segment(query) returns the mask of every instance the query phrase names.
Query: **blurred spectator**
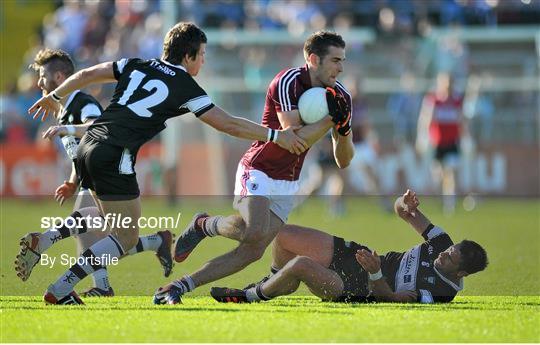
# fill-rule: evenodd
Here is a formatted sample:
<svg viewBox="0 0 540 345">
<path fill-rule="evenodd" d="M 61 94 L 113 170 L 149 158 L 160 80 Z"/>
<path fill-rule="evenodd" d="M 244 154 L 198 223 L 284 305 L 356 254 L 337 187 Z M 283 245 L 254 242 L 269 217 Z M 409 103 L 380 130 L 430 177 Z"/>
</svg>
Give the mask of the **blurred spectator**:
<svg viewBox="0 0 540 345">
<path fill-rule="evenodd" d="M 393 126 L 393 135 L 395 144 L 398 146 L 405 144 L 413 144 L 416 134 L 417 118 L 419 113 L 421 102 L 421 96 L 416 90 L 416 79 L 413 73 L 407 71 L 400 76 L 400 91 L 391 95 L 386 104 L 386 110 L 392 120 Z"/>
<path fill-rule="evenodd" d="M 454 213 L 455 208 L 456 182 L 455 176 L 460 160 L 460 143 L 465 139 L 470 139 L 466 120 L 463 114 L 463 96 L 454 90 L 453 77 L 447 73 L 437 74 L 435 90 L 425 95 L 419 117 L 416 147 L 420 154 L 434 158 L 433 165 L 433 177 L 436 187 L 442 191 L 443 203 L 443 211 L 448 214 Z"/>
</svg>

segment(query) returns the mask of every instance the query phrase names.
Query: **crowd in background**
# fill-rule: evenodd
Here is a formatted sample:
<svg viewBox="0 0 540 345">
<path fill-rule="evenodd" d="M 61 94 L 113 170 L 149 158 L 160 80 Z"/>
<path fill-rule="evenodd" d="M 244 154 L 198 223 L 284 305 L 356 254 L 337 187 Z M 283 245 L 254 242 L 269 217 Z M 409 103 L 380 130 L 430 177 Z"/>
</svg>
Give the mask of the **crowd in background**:
<svg viewBox="0 0 540 345">
<path fill-rule="evenodd" d="M 315 1 L 299 0 L 180 0 L 178 7 L 177 19 L 194 21 L 203 28 L 237 28 L 253 30 L 263 30 L 277 28 L 298 32 L 308 32 L 328 27 L 340 28 L 358 26 L 374 28 L 381 35 L 420 35 L 426 26 L 473 25 L 498 25 L 516 23 L 526 24 L 533 22 L 540 12 L 540 2 L 525 0 L 346 0 L 319 0 Z M 22 63 L 20 77 L 8 84 L 2 97 L 2 123 L 0 127 L 0 141 L 16 143 L 32 141 L 36 136 L 40 124 L 26 116 L 26 109 L 40 96 L 40 90 L 36 87 L 36 74 L 27 68 L 36 52 L 43 47 L 63 49 L 73 56 L 78 69 L 104 61 L 109 61 L 128 56 L 151 58 L 161 55 L 162 34 L 161 1 L 127 0 L 105 0 L 101 1 L 55 1 L 55 10 L 45 16 L 39 32 L 38 44 L 28 51 Z M 411 75 L 402 70 L 403 91 L 391 96 L 388 102 L 388 110 L 396 120 L 397 129 L 407 131 L 415 126 L 406 121 L 403 114 L 409 112 L 413 120 L 417 115 L 418 99 L 422 96 L 411 93 L 408 87 L 411 81 Z M 244 73 L 249 76 L 256 76 L 262 68 L 256 50 L 246 52 L 241 57 L 245 62 Z M 467 64 L 447 58 L 459 53 L 466 57 L 464 51 L 440 51 L 440 58 L 433 59 L 439 64 L 454 63 L 450 68 L 461 68 Z M 105 106 L 110 96 L 110 89 L 97 88 L 90 90 Z M 443 45 L 452 49 L 464 46 Z M 458 69 L 455 73 L 467 73 Z"/>
</svg>

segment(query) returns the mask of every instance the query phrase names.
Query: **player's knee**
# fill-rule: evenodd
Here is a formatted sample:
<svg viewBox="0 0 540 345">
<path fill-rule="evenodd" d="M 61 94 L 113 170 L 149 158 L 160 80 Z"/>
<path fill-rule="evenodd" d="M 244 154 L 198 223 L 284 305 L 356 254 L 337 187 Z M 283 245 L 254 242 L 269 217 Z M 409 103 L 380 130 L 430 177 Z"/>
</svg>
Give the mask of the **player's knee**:
<svg viewBox="0 0 540 345">
<path fill-rule="evenodd" d="M 288 262 L 285 268 L 289 273 L 294 275 L 295 276 L 301 276 L 312 271 L 312 269 L 314 261 L 310 258 L 306 256 L 298 256 Z"/>
<path fill-rule="evenodd" d="M 255 244 L 260 243 L 266 240 L 265 235 L 265 229 L 258 227 L 247 227 L 241 237 L 241 242 Z"/>
<path fill-rule="evenodd" d="M 115 237 L 117 238 L 121 245 L 124 251 L 126 251 L 126 252 L 137 245 L 138 241 L 138 231 L 118 231 L 115 233 Z"/>
<path fill-rule="evenodd" d="M 246 227 L 246 224 L 243 218 L 239 215 L 235 215 L 227 218 L 229 226 L 235 229 L 239 229 L 241 231 L 245 231 Z"/>
</svg>

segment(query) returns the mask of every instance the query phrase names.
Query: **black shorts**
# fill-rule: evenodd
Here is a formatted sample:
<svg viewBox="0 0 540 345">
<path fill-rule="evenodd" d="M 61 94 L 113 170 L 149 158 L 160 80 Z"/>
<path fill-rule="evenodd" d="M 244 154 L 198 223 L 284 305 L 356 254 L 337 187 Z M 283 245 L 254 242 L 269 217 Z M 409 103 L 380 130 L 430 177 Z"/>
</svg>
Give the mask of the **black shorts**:
<svg viewBox="0 0 540 345">
<path fill-rule="evenodd" d="M 354 242 L 347 242 L 342 238 L 334 237 L 334 249 L 333 258 L 329 268 L 337 273 L 343 281 L 344 285 L 344 291 L 337 301 L 348 302 L 365 302 L 369 300 L 368 274 L 357 261 L 355 257 L 356 250 L 363 249 L 369 250 L 370 249 Z"/>
<path fill-rule="evenodd" d="M 77 151 L 76 169 L 82 188 L 92 189 L 100 200 L 111 201 L 131 200 L 138 197 L 140 193 L 134 169 L 135 160 L 130 154 L 128 150 L 121 147 L 97 141 L 85 135 L 81 141 Z"/>
<path fill-rule="evenodd" d="M 459 147 L 458 143 L 453 143 L 453 144 L 442 146 L 436 146 L 435 153 L 435 159 L 441 162 L 448 156 L 451 155 L 459 155 Z"/>
</svg>

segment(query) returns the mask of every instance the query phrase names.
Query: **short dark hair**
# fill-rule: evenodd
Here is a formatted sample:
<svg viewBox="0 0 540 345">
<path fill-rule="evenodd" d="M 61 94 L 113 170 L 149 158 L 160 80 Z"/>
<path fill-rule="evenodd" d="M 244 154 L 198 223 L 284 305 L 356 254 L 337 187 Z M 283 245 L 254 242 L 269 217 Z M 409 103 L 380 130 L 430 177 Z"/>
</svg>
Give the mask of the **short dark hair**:
<svg viewBox="0 0 540 345">
<path fill-rule="evenodd" d="M 180 64 L 186 53 L 190 58 L 195 58 L 199 50 L 202 43 L 207 43 L 207 37 L 203 31 L 193 23 L 187 22 L 179 22 L 169 30 L 165 36 L 163 44 L 163 53 L 162 58 L 166 61 L 176 65 Z"/>
<path fill-rule="evenodd" d="M 312 53 L 318 56 L 322 60 L 327 55 L 329 46 L 333 46 L 341 48 L 345 48 L 346 44 L 342 37 L 338 34 L 334 32 L 330 31 L 326 31 L 318 31 L 310 35 L 305 42 L 304 47 L 304 53 L 306 60 Z"/>
<path fill-rule="evenodd" d="M 484 248 L 477 243 L 473 241 L 468 240 L 464 240 L 459 243 L 459 246 L 461 255 L 461 259 L 460 270 L 464 270 L 469 274 L 473 274 L 480 271 L 484 270 L 488 265 L 488 261 L 487 254 Z"/>
<path fill-rule="evenodd" d="M 34 61 L 29 67 L 37 71 L 41 67 L 46 65 L 50 66 L 51 72 L 62 72 L 67 78 L 74 73 L 74 64 L 71 58 L 68 53 L 62 50 L 58 49 L 52 49 L 46 48 L 39 51 L 35 56 Z"/>
</svg>

